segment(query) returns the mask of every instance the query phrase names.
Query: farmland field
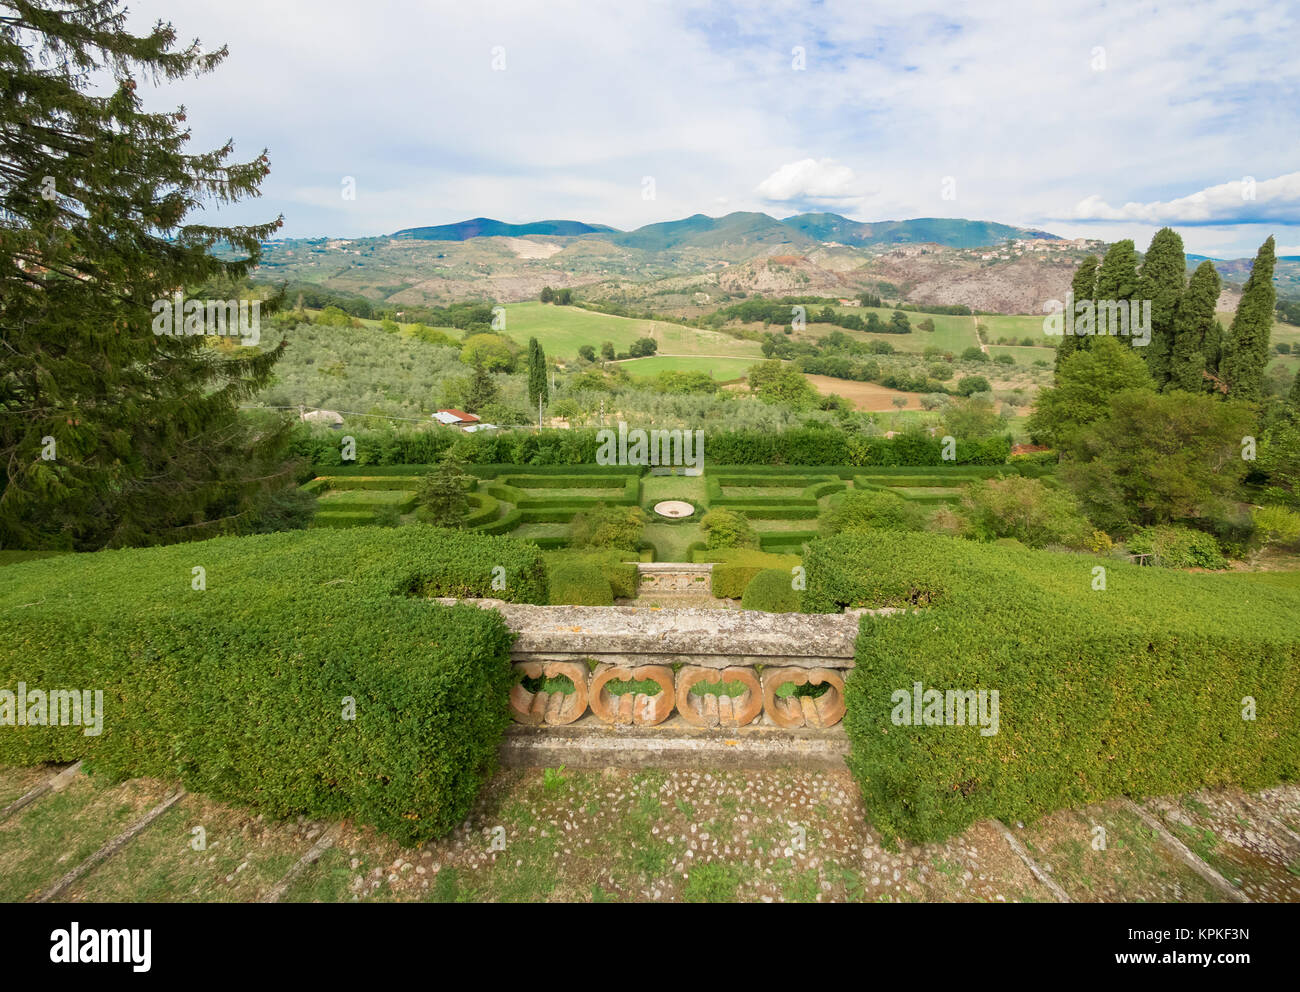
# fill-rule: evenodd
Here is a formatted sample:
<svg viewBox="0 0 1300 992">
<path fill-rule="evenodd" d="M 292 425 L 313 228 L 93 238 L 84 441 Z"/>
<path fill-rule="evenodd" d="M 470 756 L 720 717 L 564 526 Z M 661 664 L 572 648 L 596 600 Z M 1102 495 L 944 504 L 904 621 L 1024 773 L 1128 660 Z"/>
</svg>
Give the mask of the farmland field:
<svg viewBox="0 0 1300 992">
<path fill-rule="evenodd" d="M 903 410 L 921 410 L 920 394 L 903 392 L 868 382 L 861 382 L 805 373 L 806 377 L 821 394 L 836 394 L 851 402 L 855 409 L 871 412 L 895 411 L 899 409 L 893 402 L 897 397 L 906 400 Z"/>
<path fill-rule="evenodd" d="M 723 358 L 684 356 L 673 354 L 626 360 L 618 364 L 634 377 L 652 377 L 663 371 L 688 372 L 705 372 L 719 381 L 731 381 L 743 377 L 751 365 L 763 360 L 760 353 L 751 358 Z"/>
<path fill-rule="evenodd" d="M 719 332 L 684 327 L 671 323 L 633 319 L 597 313 L 579 308 L 530 302 L 506 305 L 505 335 L 525 344 L 530 337 L 536 337 L 550 356 L 571 359 L 577 357 L 579 346 L 590 345 L 599 350 L 603 342 L 610 341 L 618 352 L 626 351 L 635 340 L 644 337 L 654 338 L 660 351 L 673 355 L 725 355 L 762 357 L 757 343 L 738 339 Z"/>
</svg>

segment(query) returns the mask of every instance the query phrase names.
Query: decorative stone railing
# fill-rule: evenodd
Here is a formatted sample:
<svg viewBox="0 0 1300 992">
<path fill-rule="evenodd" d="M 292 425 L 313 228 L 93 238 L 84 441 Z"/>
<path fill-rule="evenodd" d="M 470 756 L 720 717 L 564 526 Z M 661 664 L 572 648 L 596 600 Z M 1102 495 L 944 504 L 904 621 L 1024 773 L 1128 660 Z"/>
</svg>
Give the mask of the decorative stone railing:
<svg viewBox="0 0 1300 992">
<path fill-rule="evenodd" d="M 641 562 L 638 566 L 638 595 L 651 595 L 656 593 L 679 594 L 695 594 L 712 595 L 712 565 L 707 563 Z"/>
<path fill-rule="evenodd" d="M 777 729 L 823 729 L 837 724 L 845 714 L 844 676 L 854 665 L 854 648 L 862 610 L 835 615 L 775 614 L 741 610 L 536 606 L 481 600 L 477 604 L 497 609 L 517 635 L 510 657 L 521 678 L 509 696 L 515 721 L 535 727 L 559 727 L 574 723 L 589 713 L 609 726 L 635 728 L 658 727 L 676 713 L 688 727 L 726 729 L 758 724 Z M 628 681 L 656 683 L 657 692 L 614 692 L 610 690 Z M 820 695 L 778 694 L 785 685 L 827 686 Z M 572 683 L 572 692 L 545 692 L 544 680 L 564 678 Z M 739 685 L 738 695 L 697 691 L 705 685 Z"/>
</svg>

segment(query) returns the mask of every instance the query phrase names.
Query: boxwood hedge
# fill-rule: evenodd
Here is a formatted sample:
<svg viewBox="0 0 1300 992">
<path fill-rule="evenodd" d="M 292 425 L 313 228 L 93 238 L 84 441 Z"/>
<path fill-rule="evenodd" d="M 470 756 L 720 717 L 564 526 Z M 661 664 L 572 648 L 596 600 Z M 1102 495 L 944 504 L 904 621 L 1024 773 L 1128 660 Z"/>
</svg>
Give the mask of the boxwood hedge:
<svg viewBox="0 0 1300 992">
<path fill-rule="evenodd" d="M 613 604 L 613 595 L 610 583 L 596 564 L 583 560 L 576 559 L 560 562 L 550 571 L 550 603 L 556 605 L 608 606 Z"/>
<path fill-rule="evenodd" d="M 790 570 L 775 568 L 761 570 L 749 583 L 743 592 L 742 607 L 747 610 L 783 613 L 800 612 L 800 593 L 794 589 L 793 576 Z"/>
<path fill-rule="evenodd" d="M 1246 581 L 1250 576 L 1174 573 L 1104 560 L 1106 590 L 1094 591 L 1096 557 L 993 547 L 928 534 L 866 533 L 813 542 L 803 560 L 807 571 L 806 612 L 831 612 L 845 605 L 922 607 L 902 616 L 864 617 L 857 644 L 857 664 L 848 681 L 846 727 L 851 743 L 850 765 L 881 833 L 925 841 L 941 839 L 982 818 L 1023 819 L 1120 795 L 1167 794 L 1232 783 L 1249 790 L 1300 778 L 1300 587 Z M 999 691 L 998 732 L 987 737 L 971 726 L 901 724 L 893 693 L 911 694 L 916 684 L 927 690 Z"/>
<path fill-rule="evenodd" d="M 713 563 L 711 574 L 711 586 L 713 595 L 717 598 L 741 599 L 748 584 L 758 573 L 767 569 L 781 569 L 790 574 L 792 568 L 800 564 L 800 558 L 796 555 L 784 555 L 769 553 L 753 549 L 732 549 L 710 550 L 701 548 L 691 553 L 691 560 L 698 563 Z"/>
<path fill-rule="evenodd" d="M 328 533 L 298 531 L 153 548 L 70 555 L 0 569 L 0 688 L 102 690 L 104 711 L 102 733 L 89 737 L 79 727 L 0 726 L 0 763 L 21 764 L 85 760 L 87 767 L 116 779 L 142 775 L 181 780 L 188 789 L 279 816 L 352 817 L 410 844 L 422 841 L 461 823 L 491 767 L 508 718 L 510 632 L 497 613 L 468 606 L 445 607 L 413 598 L 424 595 L 481 595 L 545 603 L 545 570 L 538 549 L 510 540 L 412 525 L 399 531 L 374 528 Z M 505 568 L 505 590 L 491 588 L 495 566 Z M 205 590 L 194 590 L 195 567 L 204 569 Z"/>
</svg>

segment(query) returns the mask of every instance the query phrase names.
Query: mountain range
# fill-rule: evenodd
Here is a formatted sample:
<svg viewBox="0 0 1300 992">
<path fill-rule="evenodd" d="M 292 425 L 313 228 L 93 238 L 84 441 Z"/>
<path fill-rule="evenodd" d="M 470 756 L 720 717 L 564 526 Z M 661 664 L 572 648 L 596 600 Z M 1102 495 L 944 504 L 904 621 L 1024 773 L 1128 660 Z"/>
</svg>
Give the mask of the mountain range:
<svg viewBox="0 0 1300 992">
<path fill-rule="evenodd" d="M 678 220 L 649 224 L 631 231 L 570 220 L 548 220 L 516 225 L 481 217 L 452 224 L 409 228 L 393 233 L 394 238 L 434 241 L 463 241 L 478 237 L 503 236 L 598 236 L 619 246 L 647 251 L 663 251 L 686 247 L 708 248 L 734 243 L 784 245 L 801 248 L 829 242 L 855 246 L 931 243 L 962 249 L 1001 244 L 1009 238 L 1058 238 L 1046 232 L 993 222 L 943 218 L 920 218 L 898 221 L 858 222 L 834 213 L 803 213 L 780 220 L 760 212 L 735 212 L 715 218 L 700 213 Z"/>
</svg>

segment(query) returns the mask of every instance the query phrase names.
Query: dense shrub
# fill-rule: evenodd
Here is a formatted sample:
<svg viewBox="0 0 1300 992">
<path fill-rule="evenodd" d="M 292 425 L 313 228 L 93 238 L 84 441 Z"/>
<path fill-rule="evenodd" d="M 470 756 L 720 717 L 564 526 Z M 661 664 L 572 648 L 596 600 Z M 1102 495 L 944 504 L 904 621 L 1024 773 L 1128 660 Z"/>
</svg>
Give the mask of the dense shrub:
<svg viewBox="0 0 1300 992">
<path fill-rule="evenodd" d="M 830 535 L 869 529 L 910 531 L 922 529 L 925 523 L 925 513 L 919 506 L 897 494 L 881 489 L 854 489 L 833 502 L 822 518 L 820 529 L 823 534 Z"/>
<path fill-rule="evenodd" d="M 307 531 L 47 559 L 0 569 L 0 687 L 99 689 L 103 691 L 103 734 L 86 737 L 80 728 L 32 726 L 0 730 L 0 763 L 24 764 L 84 759 L 88 768 L 115 778 L 148 776 L 180 780 L 188 789 L 279 816 L 352 817 L 408 843 L 421 842 L 462 822 L 491 767 L 508 718 L 510 632 L 496 613 L 468 606 L 442 607 L 407 595 L 496 596 L 518 601 L 545 602 L 545 572 L 539 551 L 523 543 L 415 525 L 396 530 Z M 505 568 L 506 589 L 492 590 L 493 567 Z M 205 568 L 206 590 L 193 589 L 194 567 Z M 355 700 L 355 719 L 343 718 L 347 698 Z"/>
<path fill-rule="evenodd" d="M 996 480 L 979 480 L 966 485 L 961 498 L 961 511 L 969 523 L 971 536 L 985 541 L 1009 537 L 1017 539 L 1029 547 L 1041 548 L 1053 543 L 1074 548 L 1088 546 L 1093 529 L 1083 517 L 1075 500 L 1069 493 L 1046 486 L 1039 480 L 1014 476 Z"/>
<path fill-rule="evenodd" d="M 608 606 L 613 604 L 613 595 L 610 583 L 594 563 L 580 560 L 572 560 L 559 563 L 550 573 L 549 603 L 558 605 Z"/>
<path fill-rule="evenodd" d="M 749 610 L 781 613 L 800 612 L 801 592 L 794 589 L 793 577 L 790 570 L 773 568 L 761 571 L 752 579 L 745 589 L 742 599 L 742 608 Z"/>
<path fill-rule="evenodd" d="M 602 504 L 580 513 L 574 517 L 570 542 L 577 548 L 596 549 L 615 548 L 629 550 L 635 550 L 642 539 L 647 516 L 639 506 L 606 506 Z"/>
<path fill-rule="evenodd" d="M 1300 588 L 1267 575 L 1182 573 L 1118 563 L 1107 565 L 1107 591 L 1091 591 L 1092 557 L 1005 548 L 923 534 L 866 533 L 813 542 L 805 558 L 808 581 L 804 610 L 833 611 L 841 606 L 921 605 L 919 613 L 863 618 L 858 641 L 858 664 L 847 681 L 849 764 L 863 791 L 875 827 L 883 834 L 925 843 L 947 837 L 982 819 L 1028 820 L 1060 808 L 1081 806 L 1119 795 L 1162 795 L 1233 784 L 1249 790 L 1300 779 Z M 910 697 L 915 682 L 926 690 L 999 691 L 998 732 L 987 737 L 971 726 L 899 725 L 894 693 Z M 1251 718 L 1243 718 L 1244 698 L 1252 698 Z"/>
<path fill-rule="evenodd" d="M 706 536 L 706 547 L 711 550 L 758 547 L 758 535 L 744 515 L 726 508 L 716 508 L 708 512 L 701 518 L 700 525 Z"/>
<path fill-rule="evenodd" d="M 1173 525 L 1161 525 L 1142 529 L 1136 532 L 1124 543 L 1131 554 L 1150 554 L 1154 565 L 1175 568 L 1189 568 L 1226 569 L 1229 563 L 1212 535 L 1185 527 Z"/>
</svg>

